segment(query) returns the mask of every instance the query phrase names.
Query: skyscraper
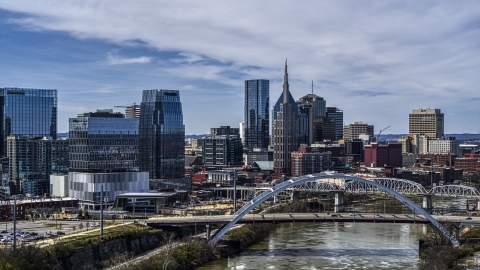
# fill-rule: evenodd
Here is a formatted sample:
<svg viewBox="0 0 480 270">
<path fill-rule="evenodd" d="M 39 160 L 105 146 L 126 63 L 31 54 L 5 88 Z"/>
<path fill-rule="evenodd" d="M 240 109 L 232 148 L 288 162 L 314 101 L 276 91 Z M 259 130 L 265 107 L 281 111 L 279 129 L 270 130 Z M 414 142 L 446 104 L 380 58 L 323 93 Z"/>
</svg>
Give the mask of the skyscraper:
<svg viewBox="0 0 480 270">
<path fill-rule="evenodd" d="M 32 138 L 28 138 L 24 136 L 10 135 L 7 139 L 7 156 L 9 160 L 9 185 L 11 190 L 11 194 L 20 194 L 42 195 L 45 193 L 50 193 L 49 179 L 51 174 L 56 173 L 68 174 L 68 140 L 64 139 L 60 140 L 52 140 L 45 137 Z"/>
<path fill-rule="evenodd" d="M 298 108 L 289 91 L 287 67 L 287 62 L 285 62 L 283 92 L 276 104 L 274 108 L 274 112 L 273 129 L 274 162 L 274 172 L 279 173 L 290 174 L 291 161 L 291 157 L 290 153 L 297 150 L 298 144 Z"/>
<path fill-rule="evenodd" d="M 326 111 L 326 102 L 323 98 L 316 95 L 312 93 L 313 94 L 308 94 L 300 98 L 297 102 L 297 104 L 300 108 L 300 110 L 304 117 L 300 117 L 299 121 L 299 144 L 310 144 L 324 140 L 323 139 L 323 123 L 325 123 Z M 305 130 L 308 130 L 308 135 L 305 134 Z"/>
<path fill-rule="evenodd" d="M 70 164 L 69 172 L 105 172 L 138 171 L 138 119 L 134 118 L 125 118 L 123 114 L 107 109 L 102 109 L 95 112 L 83 113 L 74 118 L 69 118 Z"/>
<path fill-rule="evenodd" d="M 244 136 L 245 148 L 251 149 L 254 148 L 268 148 L 269 140 L 269 80 L 258 79 L 260 80 L 245 80 L 245 95 L 244 118 L 244 129 L 245 127 Z"/>
<path fill-rule="evenodd" d="M 17 135 L 29 138 L 42 137 L 56 138 L 57 130 L 57 90 L 35 89 L 11 88 L 0 88 L 0 156 L 6 156 L 6 143 L 8 135 Z"/>
<path fill-rule="evenodd" d="M 182 108 L 180 100 L 180 94 L 178 90 L 144 90 L 142 97 L 139 127 L 139 137 L 140 170 L 149 172 L 151 179 L 157 179 L 180 178 L 184 177 L 185 170 L 184 165 L 185 155 L 185 128 L 183 124 L 183 117 Z"/>
<path fill-rule="evenodd" d="M 70 166 L 68 178 L 68 190 L 69 196 L 81 200 L 81 204 L 92 209 L 98 209 L 101 202 L 107 201 L 112 202 L 119 194 L 127 192 L 148 192 L 148 173 L 139 171 L 138 165 L 139 119 L 135 118 L 125 118 L 123 114 L 109 109 L 102 109 L 94 112 L 80 114 L 75 118 L 69 118 Z M 104 191 L 102 200 L 101 187 Z"/>
<path fill-rule="evenodd" d="M 412 114 L 409 114 L 409 135 L 425 135 L 431 139 L 440 139 L 444 137 L 444 115 L 440 109 L 421 109 L 417 110 L 412 110 Z"/>
<path fill-rule="evenodd" d="M 335 129 L 335 138 L 332 138 L 332 140 L 339 140 L 343 139 L 343 112 L 341 109 L 334 107 L 327 107 L 326 110 L 326 115 L 328 120 L 332 123 L 334 123 Z"/>
</svg>

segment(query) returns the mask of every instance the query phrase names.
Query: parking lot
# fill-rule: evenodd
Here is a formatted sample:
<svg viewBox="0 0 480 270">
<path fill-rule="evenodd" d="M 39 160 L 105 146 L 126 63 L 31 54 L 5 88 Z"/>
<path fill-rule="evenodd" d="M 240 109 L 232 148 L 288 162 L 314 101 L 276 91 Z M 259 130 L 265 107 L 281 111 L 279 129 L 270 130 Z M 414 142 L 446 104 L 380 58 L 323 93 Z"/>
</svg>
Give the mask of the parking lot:
<svg viewBox="0 0 480 270">
<path fill-rule="evenodd" d="M 53 240 L 62 236 L 62 235 L 74 233 L 80 233 L 99 229 L 100 220 L 87 220 L 77 221 L 57 220 L 59 221 L 51 220 L 42 220 L 38 221 L 17 221 L 16 227 L 17 243 L 19 245 L 27 243 L 34 243 L 41 246 L 51 244 L 53 244 Z M 9 222 L 7 223 L 0 223 L 0 242 L 3 247 L 11 245 L 13 240 L 13 222 Z M 123 221 L 116 221 L 117 225 Z M 112 224 L 111 221 L 107 224 Z M 132 220 L 127 222 L 133 222 Z M 51 239 L 51 241 L 47 240 Z"/>
</svg>

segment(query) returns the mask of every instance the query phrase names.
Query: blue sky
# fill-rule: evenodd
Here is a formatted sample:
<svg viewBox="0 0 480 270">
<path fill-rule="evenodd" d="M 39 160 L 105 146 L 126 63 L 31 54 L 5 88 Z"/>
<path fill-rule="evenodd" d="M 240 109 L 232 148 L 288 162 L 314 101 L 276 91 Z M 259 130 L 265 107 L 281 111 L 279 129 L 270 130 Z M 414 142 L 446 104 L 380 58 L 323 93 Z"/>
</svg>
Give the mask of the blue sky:
<svg viewBox="0 0 480 270">
<path fill-rule="evenodd" d="M 58 132 L 68 131 L 68 118 L 87 111 L 141 102 L 141 92 L 145 89 L 180 89 L 187 135 L 208 133 L 210 127 L 225 125 L 237 127 L 243 116 L 244 79 L 270 79 L 270 103 L 272 107 L 281 94 L 284 62 L 288 57 L 290 89 L 295 99 L 311 92 L 311 82 L 314 81 L 314 93 L 325 98 L 328 105 L 343 109 L 345 123 L 360 121 L 375 125 L 376 132 L 387 126 L 391 126 L 387 133 L 408 133 L 408 115 L 414 108 L 440 108 L 445 114 L 445 133 L 480 133 L 480 75 L 480 1 L 301 1 L 247 1 L 229 2 L 207 1 L 122 1 L 0 0 L 0 87 L 17 87 L 57 89 L 59 94 Z"/>
</svg>

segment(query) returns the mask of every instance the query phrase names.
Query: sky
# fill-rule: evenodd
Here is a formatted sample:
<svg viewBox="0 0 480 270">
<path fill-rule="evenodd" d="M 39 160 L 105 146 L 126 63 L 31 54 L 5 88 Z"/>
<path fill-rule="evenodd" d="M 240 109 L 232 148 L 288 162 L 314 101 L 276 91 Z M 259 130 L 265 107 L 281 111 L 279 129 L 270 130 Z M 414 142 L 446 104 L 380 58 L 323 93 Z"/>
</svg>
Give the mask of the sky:
<svg viewBox="0 0 480 270">
<path fill-rule="evenodd" d="M 0 0 L 0 87 L 58 89 L 58 132 L 68 132 L 68 118 L 100 108 L 122 110 L 114 107 L 141 102 L 142 91 L 149 89 L 171 89 L 180 90 L 186 134 L 206 134 L 211 127 L 227 126 L 237 127 L 243 118 L 244 102 L 244 81 L 250 79 L 270 79 L 270 111 L 282 92 L 284 62 L 288 59 L 290 91 L 295 99 L 313 92 L 324 98 L 329 106 L 344 110 L 344 123 L 362 121 L 375 126 L 375 133 L 388 126 L 387 134 L 408 134 L 408 114 L 415 108 L 440 108 L 445 115 L 445 133 L 480 133 L 480 1 L 232 1 L 86 0 L 73 1 L 55 0 Z"/>
</svg>

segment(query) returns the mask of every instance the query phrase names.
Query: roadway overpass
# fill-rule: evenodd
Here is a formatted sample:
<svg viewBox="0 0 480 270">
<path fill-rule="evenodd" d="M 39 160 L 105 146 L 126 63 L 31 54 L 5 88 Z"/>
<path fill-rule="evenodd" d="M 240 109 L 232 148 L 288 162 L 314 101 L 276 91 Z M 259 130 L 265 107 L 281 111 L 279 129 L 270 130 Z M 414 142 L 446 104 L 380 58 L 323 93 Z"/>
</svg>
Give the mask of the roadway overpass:
<svg viewBox="0 0 480 270">
<path fill-rule="evenodd" d="M 423 215 L 405 214 L 390 214 L 358 213 L 343 213 L 339 214 L 315 213 L 269 213 L 267 214 L 247 214 L 240 219 L 237 223 L 242 224 L 269 223 L 284 223 L 307 222 L 355 222 L 378 223 L 398 223 L 427 224 L 431 222 Z M 200 225 L 214 225 L 227 224 L 237 215 L 216 215 L 212 216 L 199 216 L 177 217 L 165 217 L 157 219 L 150 219 L 145 223 L 149 226 L 154 227 L 189 226 Z M 480 225 L 480 217 L 456 216 L 432 215 L 438 222 L 445 223 L 454 223 L 462 226 L 475 225 Z"/>
</svg>

